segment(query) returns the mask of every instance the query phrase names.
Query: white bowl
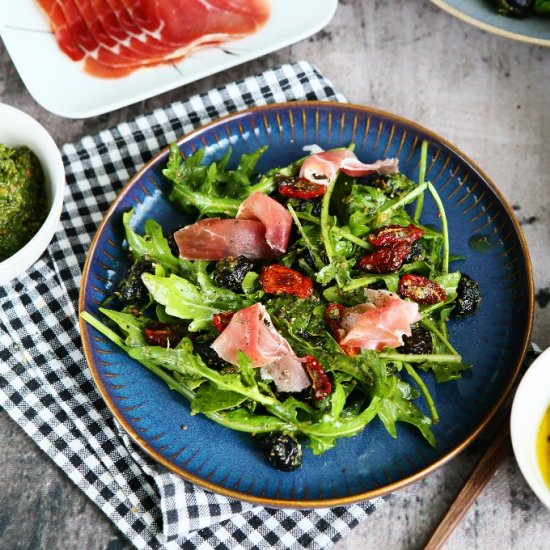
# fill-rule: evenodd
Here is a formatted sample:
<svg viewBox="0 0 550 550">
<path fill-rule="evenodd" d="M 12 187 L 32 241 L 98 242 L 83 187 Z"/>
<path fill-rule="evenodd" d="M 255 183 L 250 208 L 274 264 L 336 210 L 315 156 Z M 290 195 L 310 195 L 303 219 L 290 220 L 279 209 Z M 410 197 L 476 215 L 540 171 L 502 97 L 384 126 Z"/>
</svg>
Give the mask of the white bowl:
<svg viewBox="0 0 550 550">
<path fill-rule="evenodd" d="M 61 155 L 54 141 L 45 128 L 29 115 L 13 107 L 0 103 L 0 143 L 13 147 L 26 145 L 35 153 L 41 164 L 45 177 L 46 193 L 49 213 L 42 226 L 26 245 L 13 255 L 0 263 L 0 285 L 5 284 L 23 273 L 35 263 L 48 246 L 55 232 L 60 218 L 63 202 L 65 183 L 65 174 Z"/>
<path fill-rule="evenodd" d="M 550 347 L 538 357 L 529 368 L 520 383 L 514 398 L 511 415 L 511 435 L 514 452 L 521 471 L 527 482 L 544 505 L 550 510 L 550 488 L 544 480 L 539 466 L 536 449 L 538 431 L 545 413 L 550 404 Z"/>
</svg>

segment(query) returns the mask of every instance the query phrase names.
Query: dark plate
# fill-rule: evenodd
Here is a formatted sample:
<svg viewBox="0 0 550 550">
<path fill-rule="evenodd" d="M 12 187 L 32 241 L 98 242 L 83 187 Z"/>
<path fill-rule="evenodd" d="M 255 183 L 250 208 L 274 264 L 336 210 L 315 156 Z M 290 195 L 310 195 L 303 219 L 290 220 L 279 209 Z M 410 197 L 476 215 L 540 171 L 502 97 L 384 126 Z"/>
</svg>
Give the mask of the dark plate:
<svg viewBox="0 0 550 550">
<path fill-rule="evenodd" d="M 550 16 L 536 14 L 524 19 L 518 19 L 499 15 L 492 0 L 430 0 L 435 4 L 455 16 L 477 27 L 495 34 L 516 40 L 544 46 L 550 46 Z"/>
<path fill-rule="evenodd" d="M 533 289 L 530 264 L 524 239 L 513 215 L 493 183 L 457 149 L 431 132 L 401 118 L 368 108 L 343 104 L 308 102 L 268 106 L 233 115 L 184 137 L 179 144 L 185 156 L 207 145 L 209 161 L 221 157 L 231 144 L 235 157 L 264 145 L 270 146 L 259 167 L 261 171 L 290 163 L 304 154 L 303 145 L 315 143 L 326 149 L 355 143 L 358 157 L 366 162 L 391 155 L 399 157 L 401 171 L 417 179 L 421 140 L 428 139 L 431 144 L 427 177 L 435 184 L 443 198 L 449 220 L 452 253 L 468 257 L 454 266 L 480 281 L 484 300 L 476 317 L 451 322 L 452 343 L 473 366 L 462 381 L 436 385 L 431 375 L 424 378 L 439 407 L 441 421 L 434 429 L 439 446 L 433 450 L 414 430 L 399 425 L 399 438 L 394 441 L 377 419 L 359 436 L 339 441 L 336 448 L 317 458 L 306 450 L 303 468 L 293 473 L 282 473 L 271 468 L 262 457 L 260 444 L 248 435 L 230 431 L 201 416 L 190 416 L 186 400 L 81 321 L 84 350 L 97 386 L 115 417 L 142 448 L 159 462 L 185 478 L 218 493 L 271 506 L 313 507 L 347 504 L 390 492 L 426 475 L 463 449 L 481 430 L 505 399 L 519 370 L 530 335 L 533 310 Z M 184 217 L 162 194 L 170 186 L 161 174 L 168 152 L 164 151 L 133 178 L 109 210 L 93 242 L 84 271 L 80 308 L 98 316 L 98 307 L 127 270 L 127 253 L 123 248 L 122 213 L 137 205 L 139 231 L 148 216 L 158 220 L 167 232 L 180 225 Z M 423 222 L 439 223 L 434 204 L 428 199 Z M 470 244 L 480 238 L 490 244 L 482 250 Z"/>
</svg>

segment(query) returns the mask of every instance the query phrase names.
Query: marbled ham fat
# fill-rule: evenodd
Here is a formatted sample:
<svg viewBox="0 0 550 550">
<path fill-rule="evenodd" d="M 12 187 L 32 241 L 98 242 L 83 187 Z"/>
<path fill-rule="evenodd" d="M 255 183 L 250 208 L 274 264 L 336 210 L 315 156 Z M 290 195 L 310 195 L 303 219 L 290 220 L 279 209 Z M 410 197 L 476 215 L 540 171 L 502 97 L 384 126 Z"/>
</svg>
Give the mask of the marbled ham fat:
<svg viewBox="0 0 550 550">
<path fill-rule="evenodd" d="M 311 382 L 303 366 L 300 358 L 298 358 L 285 338 L 279 334 L 273 325 L 269 315 L 262 304 L 258 303 L 236 312 L 228 325 L 218 337 L 211 346 L 221 358 L 237 366 L 239 352 L 243 352 L 252 362 L 254 368 L 262 368 L 265 373 L 274 380 L 276 386 L 279 391 L 292 392 L 300 391 L 310 386 Z"/>
<path fill-rule="evenodd" d="M 62 51 L 75 61 L 84 60 L 85 71 L 95 76 L 113 78 L 124 76 L 142 67 L 176 62 L 202 47 L 217 45 L 253 34 L 265 25 L 270 15 L 270 0 L 37 0 L 49 18 L 54 33 Z"/>
</svg>

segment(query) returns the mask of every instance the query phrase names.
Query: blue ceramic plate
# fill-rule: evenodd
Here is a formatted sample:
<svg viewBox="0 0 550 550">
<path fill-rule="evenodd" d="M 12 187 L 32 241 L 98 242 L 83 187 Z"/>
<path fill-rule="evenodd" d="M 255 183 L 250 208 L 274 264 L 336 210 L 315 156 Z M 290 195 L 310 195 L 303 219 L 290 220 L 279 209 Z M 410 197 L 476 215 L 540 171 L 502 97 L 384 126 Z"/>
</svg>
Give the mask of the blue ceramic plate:
<svg viewBox="0 0 550 550">
<path fill-rule="evenodd" d="M 497 13 L 493 0 L 432 0 L 432 2 L 453 15 L 482 29 L 509 38 L 543 46 L 550 46 L 550 17 L 537 14 L 525 19 L 518 19 L 502 16 Z"/>
<path fill-rule="evenodd" d="M 462 381 L 436 385 L 430 375 L 425 378 L 439 409 L 441 421 L 434 429 L 438 444 L 434 450 L 413 430 L 401 424 L 398 439 L 394 440 L 377 419 L 358 437 L 340 440 L 335 449 L 315 458 L 307 448 L 302 469 L 288 474 L 272 469 L 263 458 L 259 443 L 248 435 L 230 431 L 199 415 L 190 417 L 187 401 L 86 324 L 81 322 L 84 349 L 97 386 L 115 417 L 148 454 L 181 476 L 218 493 L 271 506 L 312 507 L 347 504 L 392 491 L 429 473 L 464 448 L 481 430 L 503 402 L 519 370 L 530 335 L 533 309 L 533 290 L 530 265 L 525 242 L 508 206 L 488 177 L 454 147 L 431 132 L 398 117 L 365 107 L 341 104 L 307 102 L 268 106 L 233 115 L 184 137 L 179 143 L 184 156 L 207 146 L 207 161 L 221 158 L 231 145 L 234 158 L 268 144 L 269 148 L 258 167 L 262 171 L 289 164 L 304 154 L 303 146 L 318 143 L 324 150 L 355 143 L 358 157 L 366 162 L 389 156 L 399 157 L 401 172 L 417 179 L 421 143 L 425 138 L 431 142 L 427 177 L 436 185 L 443 198 L 449 220 L 452 253 L 468 258 L 455 264 L 480 282 L 484 300 L 476 317 L 451 322 L 452 343 L 473 366 Z M 133 178 L 112 206 L 94 239 L 84 271 L 80 308 L 97 316 L 99 305 L 128 270 L 127 252 L 123 248 L 122 214 L 137 205 L 139 231 L 149 216 L 159 221 L 167 233 L 188 220 L 165 197 L 170 184 L 161 175 L 167 159 L 166 149 Z M 437 210 L 430 200 L 426 202 L 424 223 L 438 223 Z"/>
</svg>

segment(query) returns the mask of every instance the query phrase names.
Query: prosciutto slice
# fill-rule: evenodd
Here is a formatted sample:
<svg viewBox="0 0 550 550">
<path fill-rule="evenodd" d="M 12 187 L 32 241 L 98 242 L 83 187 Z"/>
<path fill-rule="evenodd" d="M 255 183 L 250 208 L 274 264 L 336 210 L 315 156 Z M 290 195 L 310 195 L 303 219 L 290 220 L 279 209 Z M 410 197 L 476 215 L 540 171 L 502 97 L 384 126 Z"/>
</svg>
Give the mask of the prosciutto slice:
<svg viewBox="0 0 550 550">
<path fill-rule="evenodd" d="M 85 70 L 92 75 L 104 77 L 118 77 L 129 74 L 139 68 L 173 62 L 189 55 L 197 49 L 243 38 L 260 30 L 270 17 L 270 0 L 37 0 L 49 18 L 60 48 L 74 61 L 83 60 Z"/>
<path fill-rule="evenodd" d="M 272 258 L 274 253 L 265 238 L 266 228 L 261 222 L 252 220 L 220 219 L 211 218 L 202 220 L 179 230 L 173 235 L 183 259 L 217 261 L 228 257 L 242 255 L 251 259 Z"/>
<path fill-rule="evenodd" d="M 236 217 L 238 219 L 257 220 L 263 223 L 266 229 L 265 234 L 265 238 L 269 246 L 275 251 L 281 254 L 285 253 L 287 248 L 291 232 L 293 220 L 287 209 L 279 203 L 264 193 L 257 191 L 252 194 L 241 204 Z"/>
<path fill-rule="evenodd" d="M 387 291 L 380 291 L 365 289 L 367 303 L 346 309 L 342 317 L 342 328 L 347 332 L 340 342 L 341 346 L 345 346 L 382 351 L 385 347 L 396 348 L 403 345 L 403 335 L 411 336 L 411 325 L 421 319 L 418 308 L 418 304 L 404 300 L 395 294 Z"/>
<path fill-rule="evenodd" d="M 228 257 L 242 255 L 251 259 L 269 259 L 285 253 L 287 248 L 292 226 L 292 219 L 287 209 L 270 197 L 260 192 L 255 192 L 246 199 L 240 206 L 236 219 L 205 219 L 177 231 L 174 236 L 182 258 L 194 260 L 220 260 Z"/>
<path fill-rule="evenodd" d="M 394 173 L 398 171 L 398 159 L 390 158 L 382 160 L 378 160 L 371 164 L 366 164 L 361 162 L 352 151 L 345 149 L 341 150 L 321 152 L 312 155 L 307 158 L 302 165 L 300 172 L 300 177 L 319 184 L 330 185 L 336 178 L 340 170 L 351 177 L 363 177 L 375 173 Z"/>
<path fill-rule="evenodd" d="M 82 49 L 74 38 L 61 6 L 56 0 L 38 0 L 40 5 L 48 17 L 53 31 L 57 41 L 61 49 L 68 57 L 74 61 L 78 61 L 84 58 L 86 52 Z"/>
<path fill-rule="evenodd" d="M 221 358 L 237 366 L 239 352 L 245 353 L 250 359 L 255 368 L 262 368 L 264 373 L 273 379 L 278 390 L 288 392 L 298 392 L 310 386 L 311 382 L 303 366 L 300 358 L 298 358 L 285 338 L 279 334 L 273 325 L 268 313 L 262 304 L 258 303 L 236 312 L 228 325 L 218 337 L 211 346 Z"/>
</svg>

